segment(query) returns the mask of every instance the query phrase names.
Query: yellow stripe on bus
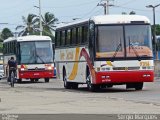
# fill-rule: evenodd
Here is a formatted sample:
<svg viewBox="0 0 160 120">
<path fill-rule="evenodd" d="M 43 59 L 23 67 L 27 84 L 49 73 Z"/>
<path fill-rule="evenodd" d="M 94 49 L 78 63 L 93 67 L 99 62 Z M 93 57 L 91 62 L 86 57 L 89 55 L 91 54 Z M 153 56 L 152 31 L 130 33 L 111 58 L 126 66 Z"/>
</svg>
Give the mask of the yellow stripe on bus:
<svg viewBox="0 0 160 120">
<path fill-rule="evenodd" d="M 78 70 L 78 66 L 79 54 L 80 48 L 76 48 L 75 61 L 74 66 L 73 66 L 71 74 L 70 74 L 68 79 L 70 80 L 74 80 L 77 75 Z"/>
<path fill-rule="evenodd" d="M 113 66 L 112 62 L 110 61 L 106 61 L 106 64 L 109 66 Z"/>
</svg>

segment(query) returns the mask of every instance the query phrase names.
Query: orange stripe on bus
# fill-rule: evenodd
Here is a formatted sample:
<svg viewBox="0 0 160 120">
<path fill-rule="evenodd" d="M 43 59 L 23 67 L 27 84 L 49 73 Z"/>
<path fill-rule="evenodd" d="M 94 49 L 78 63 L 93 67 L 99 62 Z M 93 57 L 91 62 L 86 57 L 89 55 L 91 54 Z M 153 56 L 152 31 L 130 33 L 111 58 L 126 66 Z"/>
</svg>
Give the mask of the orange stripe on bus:
<svg viewBox="0 0 160 120">
<path fill-rule="evenodd" d="M 78 66 L 79 54 L 80 48 L 76 48 L 75 61 L 76 61 L 73 66 L 71 74 L 70 74 L 68 79 L 70 80 L 74 80 L 77 75 L 78 70 Z"/>
</svg>

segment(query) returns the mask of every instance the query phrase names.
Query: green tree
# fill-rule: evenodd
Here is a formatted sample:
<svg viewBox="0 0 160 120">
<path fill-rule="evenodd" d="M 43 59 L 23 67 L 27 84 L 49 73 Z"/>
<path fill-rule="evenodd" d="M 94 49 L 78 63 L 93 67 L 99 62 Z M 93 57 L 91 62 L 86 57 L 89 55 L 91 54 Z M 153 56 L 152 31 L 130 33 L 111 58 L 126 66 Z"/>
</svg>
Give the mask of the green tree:
<svg viewBox="0 0 160 120">
<path fill-rule="evenodd" d="M 44 14 L 44 18 L 42 15 L 42 21 L 43 31 L 43 35 L 50 36 L 51 37 L 53 42 L 54 42 L 54 34 L 53 36 L 52 32 L 55 31 L 55 22 L 59 21 L 57 20 L 59 19 L 55 18 L 54 14 L 50 13 L 51 12 L 47 12 Z"/>
<path fill-rule="evenodd" d="M 0 42 L 3 42 L 3 40 L 1 36 L 1 32 L 0 34 Z"/>
<path fill-rule="evenodd" d="M 1 39 L 2 41 L 10 37 L 13 37 L 14 36 L 11 31 L 10 29 L 6 28 L 5 27 L 2 31 L 1 35 Z"/>
<path fill-rule="evenodd" d="M 23 16 L 22 17 L 22 18 L 24 25 L 20 25 L 16 27 L 16 30 L 21 29 L 23 30 L 21 32 L 20 30 L 19 36 L 24 36 L 28 34 L 31 35 L 38 34 L 37 27 L 38 29 L 37 23 L 39 19 L 38 19 L 37 15 L 33 14 L 28 14 L 27 18 Z"/>
<path fill-rule="evenodd" d="M 156 35 L 160 35 L 160 25 L 158 23 L 156 26 Z"/>
<path fill-rule="evenodd" d="M 155 25 L 156 35 L 160 35 L 160 25 L 158 24 Z M 151 26 L 152 30 L 152 34 L 153 36 L 154 26 L 154 25 Z"/>
<path fill-rule="evenodd" d="M 131 11 L 130 13 L 129 11 L 129 16 L 130 15 L 135 15 L 137 13 L 135 11 Z M 125 15 L 127 15 L 128 13 L 127 12 L 123 12 L 120 14 Z"/>
<path fill-rule="evenodd" d="M 13 37 L 13 35 L 10 29 L 6 28 L 4 28 L 1 33 L 0 36 L 0 50 L 1 54 L 3 51 L 3 45 L 2 44 L 4 40 L 10 37 Z"/>
<path fill-rule="evenodd" d="M 134 11 L 132 11 L 128 14 L 131 15 L 135 15 L 137 13 Z"/>
<path fill-rule="evenodd" d="M 0 46 L 0 53 L 3 53 L 3 45 L 1 41 Z"/>
<path fill-rule="evenodd" d="M 158 23 L 157 25 L 156 23 L 155 28 L 156 32 L 155 30 L 156 34 L 155 33 L 156 36 L 160 35 L 160 25 Z M 157 41 L 157 45 L 156 43 L 157 49 L 158 50 L 160 50 L 160 41 L 158 39 Z M 152 30 L 152 37 L 153 39 L 154 32 L 153 34 L 154 30 L 154 25 L 151 26 Z M 155 41 L 152 39 L 153 49 L 154 51 L 155 49 Z"/>
</svg>

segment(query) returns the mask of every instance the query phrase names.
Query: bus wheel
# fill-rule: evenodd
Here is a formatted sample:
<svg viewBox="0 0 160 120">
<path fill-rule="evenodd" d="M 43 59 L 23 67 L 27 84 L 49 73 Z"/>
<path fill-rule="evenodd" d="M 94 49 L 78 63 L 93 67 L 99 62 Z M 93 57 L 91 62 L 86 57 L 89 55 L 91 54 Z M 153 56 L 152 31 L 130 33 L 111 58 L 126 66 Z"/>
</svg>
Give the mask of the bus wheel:
<svg viewBox="0 0 160 120">
<path fill-rule="evenodd" d="M 45 78 L 45 82 L 48 83 L 49 82 L 49 78 Z"/>
<path fill-rule="evenodd" d="M 112 88 L 114 86 L 111 84 L 107 84 L 106 87 L 108 88 Z"/>
<path fill-rule="evenodd" d="M 40 80 L 37 78 L 36 77 L 35 82 L 38 82 Z"/>
<path fill-rule="evenodd" d="M 97 91 L 100 87 L 99 85 L 95 85 L 91 83 L 91 77 L 92 76 L 88 75 L 87 80 L 87 86 L 89 90 L 89 91 L 93 92 Z"/>
<path fill-rule="evenodd" d="M 78 83 L 72 83 L 72 88 L 74 89 L 78 89 Z"/>
<path fill-rule="evenodd" d="M 36 79 L 32 78 L 30 79 L 31 83 L 34 83 L 34 80 Z"/>
<path fill-rule="evenodd" d="M 21 83 L 22 81 L 22 79 L 17 79 L 17 83 Z"/>
<path fill-rule="evenodd" d="M 63 76 L 64 88 L 69 89 L 71 89 L 71 83 L 67 82 L 66 71 L 64 69 L 63 74 Z"/>
<path fill-rule="evenodd" d="M 141 83 L 135 83 L 135 90 L 142 90 L 143 86 L 143 82 L 139 82 Z"/>
</svg>

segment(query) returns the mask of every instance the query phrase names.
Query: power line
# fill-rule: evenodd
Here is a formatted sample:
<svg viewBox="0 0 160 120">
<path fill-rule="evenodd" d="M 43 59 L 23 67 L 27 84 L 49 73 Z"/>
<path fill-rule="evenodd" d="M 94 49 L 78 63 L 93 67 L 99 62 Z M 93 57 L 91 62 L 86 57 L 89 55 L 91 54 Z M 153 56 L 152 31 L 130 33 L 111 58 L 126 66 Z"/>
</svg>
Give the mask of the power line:
<svg viewBox="0 0 160 120">
<path fill-rule="evenodd" d="M 34 7 L 29 7 L 31 8 L 26 9 L 23 11 L 18 12 L 9 16 L 3 16 L 3 18 L 6 18 L 18 16 L 22 13 L 28 12 L 34 9 L 32 8 Z M 23 15 L 22 14 L 22 16 L 23 16 Z"/>
<path fill-rule="evenodd" d="M 95 7 L 91 9 L 88 13 L 84 14 L 82 17 L 83 19 L 86 15 L 87 16 L 93 12 L 97 7 L 96 5 Z"/>
<path fill-rule="evenodd" d="M 97 7 L 97 5 L 95 6 L 88 12 L 83 14 L 79 14 L 68 16 L 58 16 L 61 17 L 69 17 L 82 16 L 81 18 L 84 18 L 89 15 L 92 14 Z"/>
<path fill-rule="evenodd" d="M 146 12 L 149 12 L 150 10 L 139 9 L 126 7 L 121 6 L 117 5 L 113 5 L 118 8 L 118 7 L 121 8 L 134 10 Z M 157 12 L 158 12 L 158 11 L 157 10 Z"/>
<path fill-rule="evenodd" d="M 132 2 L 135 2 L 137 0 L 130 0 L 120 5 L 121 6 L 127 5 L 128 4 Z"/>
<path fill-rule="evenodd" d="M 22 5 L 22 3 L 23 5 L 25 1 L 26 3 L 26 0 L 22 0 L 24 1 L 19 2 L 15 5 L 9 7 L 3 8 L 3 12 L 5 9 L 5 11 L 10 10 L 11 7 L 13 10 L 13 8 L 17 8 L 17 7 Z M 28 0 L 27 1 L 28 2 Z"/>
<path fill-rule="evenodd" d="M 96 3 L 100 0 L 94 1 L 96 0 L 92 1 L 91 1 L 79 4 L 74 4 L 70 5 L 72 4 L 64 6 L 60 6 L 46 7 L 42 7 L 45 8 L 63 8 L 74 7 L 78 7 L 88 5 L 92 3 L 92 2 L 96 2 Z"/>
</svg>

